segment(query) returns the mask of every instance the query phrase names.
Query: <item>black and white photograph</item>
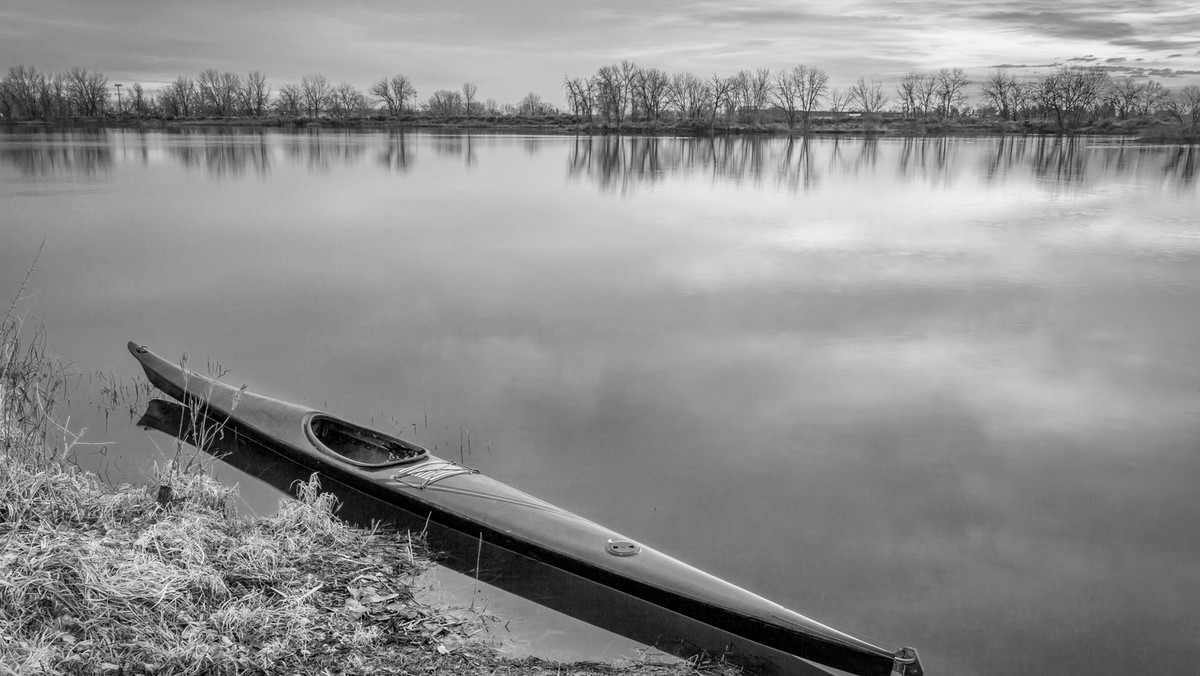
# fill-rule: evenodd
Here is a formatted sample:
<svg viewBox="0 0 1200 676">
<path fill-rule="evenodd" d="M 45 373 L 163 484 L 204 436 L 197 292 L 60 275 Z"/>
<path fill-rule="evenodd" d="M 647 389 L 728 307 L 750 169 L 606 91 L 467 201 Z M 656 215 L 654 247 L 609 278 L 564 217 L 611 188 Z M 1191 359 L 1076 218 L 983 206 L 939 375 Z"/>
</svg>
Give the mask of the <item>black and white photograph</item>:
<svg viewBox="0 0 1200 676">
<path fill-rule="evenodd" d="M 927 676 L 1191 674 L 1200 660 L 1200 7 L 1181 0 L 1025 2 L 741 0 L 433 2 L 421 0 L 0 0 L 0 676 Z"/>
</svg>

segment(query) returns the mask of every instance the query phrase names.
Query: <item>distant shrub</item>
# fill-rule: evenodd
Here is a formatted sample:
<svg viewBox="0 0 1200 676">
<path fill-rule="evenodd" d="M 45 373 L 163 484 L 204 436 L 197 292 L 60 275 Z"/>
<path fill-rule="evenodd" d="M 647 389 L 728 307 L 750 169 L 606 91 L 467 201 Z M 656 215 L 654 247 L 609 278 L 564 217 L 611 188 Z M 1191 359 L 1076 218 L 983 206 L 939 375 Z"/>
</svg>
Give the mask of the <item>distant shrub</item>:
<svg viewBox="0 0 1200 676">
<path fill-rule="evenodd" d="M 1183 142 L 1186 137 L 1181 128 L 1176 125 L 1158 124 L 1154 124 L 1142 130 L 1139 136 L 1139 140 L 1150 142 L 1177 143 Z"/>
</svg>

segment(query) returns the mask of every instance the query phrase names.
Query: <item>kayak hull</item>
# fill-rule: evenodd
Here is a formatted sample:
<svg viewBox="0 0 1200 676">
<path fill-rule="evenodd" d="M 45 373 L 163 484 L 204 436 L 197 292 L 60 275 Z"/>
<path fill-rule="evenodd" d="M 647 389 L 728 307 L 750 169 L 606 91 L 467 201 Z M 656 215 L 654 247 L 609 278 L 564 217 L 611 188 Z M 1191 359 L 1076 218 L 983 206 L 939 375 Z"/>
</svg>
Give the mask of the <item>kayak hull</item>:
<svg viewBox="0 0 1200 676">
<path fill-rule="evenodd" d="M 326 412 L 237 389 L 193 373 L 132 342 L 128 347 L 154 385 L 184 406 L 174 414 L 160 401 L 158 417 L 198 415 L 215 425 L 226 425 L 243 439 L 242 458 L 275 456 L 291 469 L 281 475 L 320 475 L 323 487 L 360 512 L 360 520 L 426 521 L 449 535 L 437 544 L 457 542 L 457 549 L 481 548 L 535 563 L 544 583 L 557 575 L 562 586 L 553 597 L 568 596 L 579 581 L 629 598 L 632 604 L 618 604 L 617 626 L 632 619 L 630 608 L 646 603 L 681 619 L 687 643 L 711 653 L 756 657 L 747 666 L 758 672 L 793 673 L 829 673 L 811 663 L 862 676 L 920 676 L 923 672 L 914 650 L 885 647 L 818 622 L 458 463 L 448 462 L 402 440 L 386 437 L 387 443 L 413 450 L 406 459 L 382 465 L 363 463 L 322 442 L 323 420 L 356 427 Z M 735 638 L 732 645 L 701 644 L 695 638 L 711 642 L 715 636 Z M 531 577 L 527 592 L 538 595 L 539 582 Z M 577 616 L 580 604 L 571 602 L 571 614 Z"/>
</svg>

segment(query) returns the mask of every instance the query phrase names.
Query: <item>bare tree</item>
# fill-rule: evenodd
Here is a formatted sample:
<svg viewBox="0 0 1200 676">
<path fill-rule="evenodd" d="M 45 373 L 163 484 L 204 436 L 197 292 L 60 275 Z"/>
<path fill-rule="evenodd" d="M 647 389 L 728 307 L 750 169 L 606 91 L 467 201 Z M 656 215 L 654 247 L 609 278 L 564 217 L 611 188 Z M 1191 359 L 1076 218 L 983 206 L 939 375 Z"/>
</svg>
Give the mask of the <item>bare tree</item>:
<svg viewBox="0 0 1200 676">
<path fill-rule="evenodd" d="M 69 103 L 66 90 L 66 76 L 61 73 L 56 73 L 45 78 L 43 87 L 40 94 L 40 106 L 43 117 L 48 118 L 58 118 L 69 114 Z"/>
<path fill-rule="evenodd" d="M 239 97 L 242 109 L 247 114 L 254 117 L 261 117 L 265 111 L 270 100 L 271 90 L 264 75 L 260 72 L 255 70 L 250 72 L 242 82 Z"/>
<path fill-rule="evenodd" d="M 108 77 L 96 71 L 88 71 L 85 67 L 74 66 L 65 75 L 65 87 L 68 102 L 74 113 L 83 116 L 99 116 L 104 112 L 108 99 Z"/>
<path fill-rule="evenodd" d="M 236 114 L 240 95 L 242 88 L 241 78 L 236 74 L 228 71 L 222 73 L 218 82 L 222 109 L 225 110 L 223 114 L 227 116 Z"/>
<path fill-rule="evenodd" d="M 411 100 L 415 102 L 417 94 L 416 90 L 407 76 L 398 73 L 389 80 L 392 93 L 397 103 L 397 107 L 398 113 L 403 114 L 405 110 L 406 103 Z"/>
<path fill-rule="evenodd" d="M 819 68 L 803 66 L 799 66 L 793 71 L 798 83 L 798 101 L 802 107 L 804 127 L 808 128 L 811 111 L 816 109 L 821 99 L 825 97 L 828 88 L 829 74 L 824 70 Z"/>
<path fill-rule="evenodd" d="M 933 108 L 937 89 L 937 78 L 933 75 L 924 75 L 916 82 L 914 91 L 916 98 L 916 102 L 922 116 L 927 117 Z"/>
<path fill-rule="evenodd" d="M 595 90 L 591 78 L 569 78 L 564 76 L 564 87 L 567 91 L 567 101 L 573 115 L 580 117 L 586 116 L 590 123 L 593 118 L 593 113 L 595 104 L 594 99 Z"/>
<path fill-rule="evenodd" d="M 790 130 L 794 128 L 797 114 L 797 104 L 799 96 L 798 87 L 792 76 L 792 71 L 780 71 L 775 74 L 775 82 L 770 94 L 776 106 L 783 111 Z"/>
<path fill-rule="evenodd" d="M 388 78 L 385 77 L 371 85 L 368 91 L 379 102 L 385 106 L 389 115 L 395 117 L 398 113 L 398 105 L 396 99 L 391 90 Z"/>
<path fill-rule="evenodd" d="M 1129 118 L 1138 108 L 1138 103 L 1141 97 L 1141 91 L 1144 84 L 1130 77 L 1126 77 L 1119 80 L 1115 80 L 1108 90 L 1106 98 L 1113 109 L 1114 114 L 1119 118 Z"/>
<path fill-rule="evenodd" d="M 0 84 L 0 96 L 6 111 L 5 117 L 16 119 L 33 119 L 45 116 L 42 104 L 42 93 L 46 85 L 45 77 L 32 67 L 21 65 L 10 67 L 6 76 Z"/>
<path fill-rule="evenodd" d="M 1039 101 L 1045 108 L 1054 112 L 1059 129 L 1065 129 L 1068 124 L 1078 124 L 1082 122 L 1083 116 L 1101 100 L 1107 90 L 1110 79 L 1107 72 L 1097 67 L 1062 66 L 1042 79 L 1039 85 Z"/>
<path fill-rule="evenodd" d="M 318 117 L 323 109 L 327 106 L 332 92 L 332 88 L 323 74 L 314 74 L 303 77 L 300 84 L 300 91 L 305 109 L 310 117 Z"/>
<path fill-rule="evenodd" d="M 748 70 L 741 70 L 730 78 L 732 86 L 729 98 L 729 107 L 735 111 L 737 120 L 744 116 L 748 121 L 751 113 L 750 104 L 753 74 Z"/>
<path fill-rule="evenodd" d="M 372 85 L 369 92 L 385 105 L 389 114 L 394 117 L 403 113 L 407 102 L 415 99 L 417 93 L 407 76 L 398 74 L 388 78 L 384 78 Z"/>
<path fill-rule="evenodd" d="M 915 116 L 919 108 L 919 99 L 918 92 L 923 75 L 916 73 L 907 73 L 902 78 L 896 87 L 897 100 L 900 106 L 902 113 L 906 116 Z"/>
<path fill-rule="evenodd" d="M 193 113 L 197 97 L 197 91 L 195 83 L 192 79 L 181 75 L 169 84 L 165 92 L 164 102 L 165 113 L 183 117 L 190 117 Z"/>
<path fill-rule="evenodd" d="M 459 92 L 450 90 L 437 90 L 429 99 L 426 104 L 426 110 L 432 115 L 446 117 L 460 114 L 462 107 L 462 97 Z"/>
<path fill-rule="evenodd" d="M 1037 87 L 1035 83 L 1015 79 L 1011 91 L 1011 96 L 1014 120 L 1019 119 L 1023 121 L 1028 121 L 1037 104 Z"/>
<path fill-rule="evenodd" d="M 634 106 L 646 119 L 654 121 L 659 119 L 665 106 L 670 79 L 665 72 L 654 68 L 640 69 L 635 73 L 632 86 Z"/>
<path fill-rule="evenodd" d="M 804 126 L 808 126 L 811 112 L 826 95 L 828 91 L 828 74 L 824 70 L 803 65 L 797 65 L 789 71 L 776 73 L 773 97 L 776 104 L 783 109 L 788 120 L 789 127 L 795 127 L 797 112 L 802 113 Z"/>
<path fill-rule="evenodd" d="M 835 121 L 835 128 L 840 126 L 840 115 L 849 103 L 849 97 L 848 92 L 844 92 L 837 88 L 832 88 L 828 94 L 829 107 Z"/>
<path fill-rule="evenodd" d="M 10 120 L 17 117 L 14 110 L 14 106 L 11 98 L 7 91 L 5 82 L 0 81 L 0 119 L 6 120 Z"/>
<path fill-rule="evenodd" d="M 871 116 L 879 112 L 888 101 L 888 97 L 884 92 L 882 83 L 874 79 L 868 80 L 860 76 L 856 82 L 852 85 L 847 93 L 848 102 L 857 105 L 865 116 Z"/>
<path fill-rule="evenodd" d="M 220 73 L 215 69 L 210 68 L 201 72 L 196 80 L 197 87 L 201 100 L 211 114 L 220 117 L 226 117 L 232 114 L 242 87 L 239 76 L 230 72 Z"/>
<path fill-rule="evenodd" d="M 304 95 L 300 85 L 293 83 L 288 83 L 281 86 L 279 90 L 275 105 L 277 113 L 284 116 L 289 116 L 293 117 L 301 115 L 304 105 Z"/>
<path fill-rule="evenodd" d="M 981 84 L 981 93 L 985 101 L 994 107 L 1002 120 L 1012 119 L 1015 114 L 1015 95 L 1018 82 L 1016 77 L 1003 68 L 999 68 L 991 72 Z"/>
<path fill-rule="evenodd" d="M 179 112 L 169 88 L 164 88 L 157 91 L 153 97 L 155 108 L 164 115 L 175 116 L 180 116 Z"/>
<path fill-rule="evenodd" d="M 615 121 L 619 126 L 625 117 L 628 105 L 629 91 L 621 66 L 617 65 L 603 66 L 599 69 L 594 77 L 596 106 L 602 118 L 606 121 Z"/>
<path fill-rule="evenodd" d="M 1038 84 L 1038 103 L 1046 109 L 1054 111 L 1059 129 L 1063 129 L 1065 125 L 1064 118 L 1068 104 L 1064 91 L 1066 87 L 1064 76 L 1057 72 L 1041 78 Z"/>
<path fill-rule="evenodd" d="M 213 112 L 218 106 L 216 91 L 220 74 L 216 69 L 210 68 L 200 72 L 196 78 L 195 82 L 200 104 L 207 112 Z"/>
<path fill-rule="evenodd" d="M 770 97 L 772 77 L 770 69 L 761 68 L 752 73 L 748 73 L 745 83 L 744 96 L 744 103 L 750 111 L 752 121 L 756 123 L 761 122 L 761 114 Z"/>
<path fill-rule="evenodd" d="M 477 103 L 476 101 L 477 87 L 475 84 L 467 82 L 462 85 L 462 96 L 464 112 L 467 116 L 471 116 Z"/>
<path fill-rule="evenodd" d="M 714 73 L 708 80 L 710 112 L 709 121 L 710 126 L 714 124 L 718 113 L 723 106 L 728 107 L 733 98 L 734 89 L 736 85 L 736 79 L 732 77 L 722 77 Z"/>
<path fill-rule="evenodd" d="M 636 115 L 634 95 L 635 84 L 641 75 L 641 69 L 632 62 L 625 60 L 618 64 L 601 67 L 592 78 L 594 107 L 605 121 L 617 122 L 618 127 L 629 115 Z"/>
<path fill-rule="evenodd" d="M 936 93 L 939 103 L 939 114 L 943 119 L 948 118 L 965 103 L 964 89 L 969 83 L 964 71 L 960 68 L 943 68 L 936 75 Z"/>
<path fill-rule="evenodd" d="M 1170 98 L 1170 94 L 1162 84 L 1156 81 L 1151 80 L 1146 82 L 1142 90 L 1138 105 L 1140 115 L 1149 115 L 1161 109 Z"/>
<path fill-rule="evenodd" d="M 710 105 L 711 90 L 707 82 L 690 72 L 673 74 L 667 92 L 668 103 L 675 108 L 680 118 L 686 120 L 696 120 L 705 115 Z"/>
<path fill-rule="evenodd" d="M 1187 85 L 1169 96 L 1165 103 L 1165 110 L 1180 123 L 1181 128 L 1192 133 L 1200 132 L 1200 86 L 1194 85 Z"/>
<path fill-rule="evenodd" d="M 133 82 L 129 88 L 130 111 L 140 118 L 147 113 L 148 103 L 145 91 L 140 82 Z"/>
<path fill-rule="evenodd" d="M 366 97 L 349 82 L 341 82 L 331 90 L 329 98 L 329 109 L 332 116 L 345 118 L 361 114 L 366 105 Z"/>
<path fill-rule="evenodd" d="M 635 112 L 633 108 L 634 89 L 636 81 L 640 75 L 642 69 L 633 62 L 629 60 L 622 60 L 617 68 L 622 87 L 625 93 L 626 101 L 629 106 L 629 112 L 631 115 Z"/>
<path fill-rule="evenodd" d="M 529 92 L 516 106 L 516 113 L 521 115 L 530 116 L 540 116 L 549 112 L 546 106 L 539 95 Z"/>
</svg>

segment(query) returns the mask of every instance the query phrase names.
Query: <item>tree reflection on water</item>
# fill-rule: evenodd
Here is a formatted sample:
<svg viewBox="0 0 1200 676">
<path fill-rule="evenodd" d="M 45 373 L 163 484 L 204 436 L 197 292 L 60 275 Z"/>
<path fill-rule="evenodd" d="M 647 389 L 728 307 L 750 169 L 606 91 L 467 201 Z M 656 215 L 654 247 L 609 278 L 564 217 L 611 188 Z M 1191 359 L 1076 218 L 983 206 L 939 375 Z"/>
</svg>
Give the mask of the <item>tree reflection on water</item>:
<svg viewBox="0 0 1200 676">
<path fill-rule="evenodd" d="M 0 161 L 11 165 L 22 175 L 31 177 L 65 175 L 94 176 L 106 173 L 112 169 L 114 150 L 105 131 L 96 129 L 83 129 L 64 131 L 56 131 L 41 129 L 21 129 L 0 143 Z"/>
<path fill-rule="evenodd" d="M 756 185 L 766 183 L 793 192 L 817 191 L 827 177 L 891 171 L 904 181 L 949 184 L 980 171 L 988 182 L 1016 179 L 1028 175 L 1067 190 L 1091 186 L 1095 181 L 1130 172 L 1154 174 L 1183 189 L 1193 185 L 1196 173 L 1196 147 L 1150 145 L 1117 138 L 1044 136 L 1013 136 L 973 138 L 787 137 L 756 135 L 677 137 L 601 135 L 569 138 L 528 136 L 521 140 L 528 153 L 537 153 L 548 143 L 566 143 L 566 173 L 571 180 L 592 181 L 604 192 L 625 195 L 642 186 L 651 186 L 674 176 L 708 176 L 715 182 Z M 358 163 L 368 156 L 389 171 L 411 172 L 422 149 L 441 157 L 460 157 L 468 169 L 487 161 L 485 150 L 500 136 L 493 134 L 391 130 L 385 132 L 323 129 L 267 130 L 259 128 L 191 127 L 164 130 L 32 129 L 7 134 L 0 145 L 0 161 L 28 177 L 73 174 L 95 177 L 109 171 L 116 158 L 149 164 L 158 157 L 218 177 L 269 174 L 279 161 L 319 173 Z"/>
</svg>

